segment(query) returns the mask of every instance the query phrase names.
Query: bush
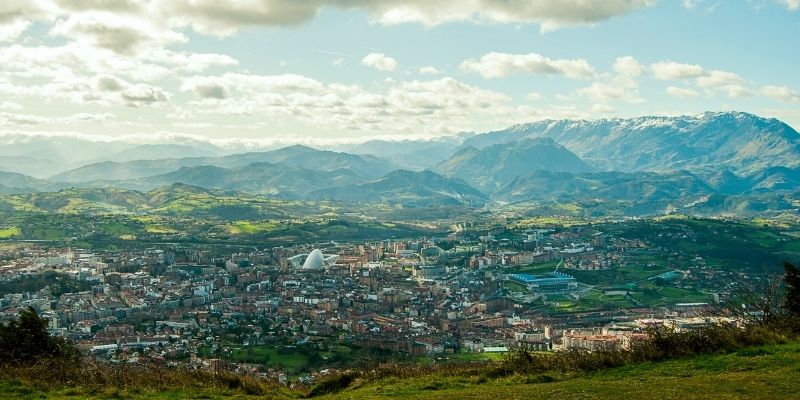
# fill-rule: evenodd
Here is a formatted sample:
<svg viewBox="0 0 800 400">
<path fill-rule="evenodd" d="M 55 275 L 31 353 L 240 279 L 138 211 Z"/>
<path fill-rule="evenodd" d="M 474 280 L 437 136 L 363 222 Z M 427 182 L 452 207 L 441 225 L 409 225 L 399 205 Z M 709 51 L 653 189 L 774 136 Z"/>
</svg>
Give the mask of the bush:
<svg viewBox="0 0 800 400">
<path fill-rule="evenodd" d="M 487 375 L 491 377 L 507 376 L 512 374 L 529 375 L 548 371 L 567 372 L 586 372 L 623 366 L 627 364 L 690 357 L 707 354 L 735 352 L 748 347 L 788 342 L 792 332 L 778 325 L 752 325 L 742 328 L 726 324 L 717 324 L 693 330 L 678 332 L 666 328 L 651 330 L 649 340 L 637 343 L 627 350 L 604 350 L 591 352 L 576 350 L 558 353 L 537 353 L 522 349 L 512 351 L 507 354 L 501 364 Z"/>
<path fill-rule="evenodd" d="M 758 346 L 767 344 L 784 343 L 788 340 L 787 332 L 774 326 L 752 325 L 742 328 L 725 324 L 719 324 L 685 332 L 676 332 L 666 329 L 652 330 L 650 340 L 638 344 L 632 349 L 634 361 L 657 361 L 706 354 L 733 352 L 745 347 Z"/>
<path fill-rule="evenodd" d="M 28 308 L 20 312 L 18 319 L 12 320 L 4 324 L 0 324 L 0 363 L 19 363 L 30 362 L 42 359 L 61 359 L 76 360 L 80 358 L 80 352 L 69 342 L 62 338 L 50 336 L 47 330 L 47 320 L 40 317 L 33 308 Z"/>
<path fill-rule="evenodd" d="M 249 395 L 265 395 L 271 393 L 275 388 L 275 384 L 252 376 L 245 375 L 229 372 L 220 372 L 211 377 L 207 383 L 220 382 L 225 387 L 232 389 L 238 389 Z"/>
<path fill-rule="evenodd" d="M 786 262 L 784 265 L 784 282 L 786 286 L 786 294 L 784 303 L 784 307 L 793 317 L 800 317 L 800 268 L 791 263 Z"/>
<path fill-rule="evenodd" d="M 607 350 L 591 352 L 575 350 L 561 353 L 532 353 L 527 350 L 519 349 L 508 353 L 501 364 L 494 376 L 506 376 L 515 373 L 525 375 L 540 373 L 548 371 L 569 372 L 594 371 L 601 369 L 617 367 L 627 364 L 632 360 L 631 352 L 619 350 Z"/>
<path fill-rule="evenodd" d="M 339 374 L 326 378 L 313 387 L 309 393 L 309 397 L 314 397 L 329 394 L 336 393 L 350 386 L 357 377 L 356 373 L 342 373 L 344 374 Z"/>
<path fill-rule="evenodd" d="M 115 388 L 120 390 L 139 391 L 153 391 L 183 389 L 231 389 L 250 395 L 272 395 L 289 390 L 275 382 L 252 376 L 224 370 L 216 371 L 201 369 L 193 369 L 186 366 L 167 367 L 157 363 L 129 364 L 110 364 L 98 363 L 92 360 L 68 361 L 61 359 L 41 359 L 34 363 L 0 366 L 0 381 L 10 381 L 19 382 L 46 390 L 54 388 L 77 387 L 103 389 Z"/>
</svg>

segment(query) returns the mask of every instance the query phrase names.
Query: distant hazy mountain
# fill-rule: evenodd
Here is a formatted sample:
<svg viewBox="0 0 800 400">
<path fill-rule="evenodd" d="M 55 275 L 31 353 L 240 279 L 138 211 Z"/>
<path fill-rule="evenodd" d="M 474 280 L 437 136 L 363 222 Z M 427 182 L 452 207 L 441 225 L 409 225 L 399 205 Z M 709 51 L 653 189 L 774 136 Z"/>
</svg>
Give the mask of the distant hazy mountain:
<svg viewBox="0 0 800 400">
<path fill-rule="evenodd" d="M 163 174 L 177 170 L 188 165 L 192 166 L 203 164 L 204 158 L 194 158 L 190 159 L 136 160 L 138 161 L 120 162 L 106 161 L 91 164 L 74 169 L 49 177 L 48 180 L 56 182 L 82 183 L 100 181 L 105 181 L 130 180 Z"/>
<path fill-rule="evenodd" d="M 230 155 L 222 157 L 202 157 L 174 158 L 154 160 L 141 160 L 125 162 L 104 162 L 88 165 L 51 177 L 50 180 L 76 183 L 81 182 L 125 180 L 139 179 L 169 173 L 185 167 L 212 166 L 224 168 L 236 168 L 259 162 L 277 163 L 319 171 L 334 171 L 340 169 L 349 169 L 362 176 L 369 178 L 380 177 L 395 168 L 390 162 L 371 156 L 363 156 L 315 149 L 298 145 L 268 152 L 256 152 Z"/>
<path fill-rule="evenodd" d="M 416 172 L 404 170 L 398 170 L 388 174 L 380 179 L 366 183 L 335 187 L 315 191 L 310 194 L 309 198 L 366 202 L 384 202 L 421 207 L 445 205 L 462 205 L 481 206 L 487 201 L 485 195 L 461 181 L 447 178 L 431 171 L 424 171 Z"/>
<path fill-rule="evenodd" d="M 0 186 L 3 186 L 2 192 L 6 194 L 17 193 L 28 193 L 51 190 L 57 190 L 64 187 L 60 185 L 51 183 L 47 181 L 34 178 L 27 175 L 11 172 L 0 171 Z"/>
<path fill-rule="evenodd" d="M 263 162 L 249 164 L 243 167 L 233 168 L 225 168 L 212 166 L 185 167 L 176 171 L 131 182 L 117 182 L 118 186 L 141 189 L 150 189 L 175 183 L 187 184 L 210 189 L 230 190 L 258 194 L 267 194 L 284 197 L 298 198 L 318 189 L 364 182 L 364 178 L 347 169 L 340 169 L 332 171 L 320 171 L 305 169 L 283 164 L 274 164 Z"/>
<path fill-rule="evenodd" d="M 20 135 L 0 136 L 0 156 L 19 157 L 26 157 L 43 160 L 48 160 L 54 163 L 72 166 L 81 165 L 81 163 L 131 148 L 137 145 L 123 141 L 102 142 L 66 137 L 28 136 Z M 60 171 L 47 171 L 52 175 Z"/>
<path fill-rule="evenodd" d="M 20 188 L 16 188 L 8 187 L 4 185 L 0 184 L 0 194 L 13 194 L 26 193 L 28 192 L 21 191 Z"/>
<path fill-rule="evenodd" d="M 480 189 L 489 192 L 503 186 L 516 177 L 538 171 L 565 172 L 577 173 L 592 171 L 592 168 L 570 151 L 548 138 L 539 138 L 535 139 L 524 139 L 511 143 L 497 144 L 480 149 L 473 147 L 465 147 L 459 151 L 446 161 L 438 165 L 434 170 L 446 176 L 460 178 Z"/>
<path fill-rule="evenodd" d="M 346 144 L 337 146 L 336 150 L 357 154 L 368 154 L 389 160 L 400 168 L 411 170 L 420 170 L 433 167 L 451 157 L 457 150 L 464 140 L 475 134 L 463 133 L 459 135 L 428 139 L 390 141 L 386 140 L 373 140 L 358 144 Z"/>
<path fill-rule="evenodd" d="M 0 156 L 0 171 L 13 172 L 31 176 L 40 179 L 44 179 L 58 172 L 69 170 L 72 166 L 54 160 L 23 156 Z"/>
<path fill-rule="evenodd" d="M 209 143 L 200 141 L 190 141 L 189 143 L 139 144 L 126 141 L 99 141 L 80 138 L 19 135 L 5 135 L 0 138 L 0 170 L 22 173 L 40 178 L 50 177 L 87 164 L 108 161 L 122 162 L 136 160 L 208 156 L 220 156 L 227 152 Z"/>
<path fill-rule="evenodd" d="M 576 154 L 588 163 L 601 170 L 630 171 L 669 171 L 682 169 L 713 168 L 728 168 L 740 175 L 748 175 L 773 166 L 795 167 L 800 165 L 800 135 L 793 129 L 779 120 L 761 118 L 750 114 L 738 112 L 704 113 L 699 116 L 667 117 L 643 117 L 627 119 L 603 119 L 595 121 L 576 121 L 572 120 L 544 121 L 515 126 L 505 130 L 478 135 L 465 141 L 463 146 L 481 149 L 500 143 L 508 143 L 528 138 L 548 137 L 554 140 Z"/>
<path fill-rule="evenodd" d="M 176 144 L 146 144 L 140 145 L 109 155 L 104 156 L 94 161 L 95 162 L 112 161 L 117 162 L 123 162 L 141 160 L 154 160 L 172 158 L 203 157 L 214 157 L 223 155 L 225 152 L 221 149 L 210 144 L 205 143 L 191 146 Z"/>
<path fill-rule="evenodd" d="M 279 163 L 311 170 L 324 171 L 333 171 L 343 169 L 348 169 L 363 177 L 379 177 L 397 168 L 391 163 L 372 155 L 360 155 L 316 149 L 300 145 L 296 145 L 264 153 L 262 162 Z"/>
</svg>

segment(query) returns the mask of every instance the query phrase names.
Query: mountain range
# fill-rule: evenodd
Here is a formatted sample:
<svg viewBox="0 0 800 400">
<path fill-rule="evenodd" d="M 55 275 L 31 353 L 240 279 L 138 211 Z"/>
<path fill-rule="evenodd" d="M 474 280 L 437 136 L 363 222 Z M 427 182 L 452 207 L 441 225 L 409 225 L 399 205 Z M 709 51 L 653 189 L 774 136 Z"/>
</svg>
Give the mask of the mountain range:
<svg viewBox="0 0 800 400">
<path fill-rule="evenodd" d="M 428 170 L 419 172 L 403 170 L 396 170 L 377 180 L 364 183 L 333 187 L 314 191 L 308 196 L 313 199 L 322 199 L 346 201 L 371 202 L 395 202 L 414 207 L 425 207 L 441 205 L 448 206 L 466 205 L 471 206 L 481 206 L 488 200 L 484 194 L 460 180 L 450 179 Z"/>
<path fill-rule="evenodd" d="M 127 162 L 106 161 L 87 165 L 49 177 L 49 181 L 76 183 L 98 181 L 109 181 L 137 179 L 165 174 L 187 167 L 210 166 L 225 168 L 236 168 L 255 163 L 280 163 L 284 165 L 318 171 L 333 171 L 339 169 L 349 169 L 360 176 L 377 178 L 395 169 L 391 163 L 373 156 L 361 155 L 314 149 L 304 146 L 296 145 L 268 152 L 253 152 L 217 157 L 193 157 L 127 161 Z"/>
<path fill-rule="evenodd" d="M 296 199 L 397 203 L 410 207 L 449 205 L 476 207 L 489 203 L 601 201 L 652 212 L 678 207 L 693 207 L 706 213 L 729 210 L 785 210 L 794 207 L 786 195 L 800 191 L 800 135 L 781 121 L 738 112 L 727 112 L 678 117 L 642 117 L 623 119 L 541 121 L 480 134 L 465 134 L 429 140 L 372 141 L 323 149 L 297 145 L 274 150 L 227 154 L 221 148 L 195 144 L 109 145 L 103 157 L 94 144 L 78 161 L 67 158 L 66 150 L 76 151 L 77 142 L 65 140 L 38 147 L 31 143 L 13 143 L 0 149 L 0 174 L 0 193 L 26 193 L 70 188 L 120 188 L 147 191 L 177 183 L 217 190 L 233 191 Z M 44 171 L 23 175 L 19 166 L 33 159 L 36 166 L 82 164 L 48 176 Z"/>
<path fill-rule="evenodd" d="M 330 171 L 310 170 L 289 165 L 264 162 L 256 162 L 242 167 L 226 168 L 209 165 L 190 167 L 185 167 L 173 172 L 132 181 L 121 182 L 117 181 L 112 182 L 108 185 L 149 190 L 174 183 L 181 183 L 213 189 L 230 190 L 292 198 L 301 198 L 318 189 L 364 182 L 366 178 L 356 174 L 350 169 L 344 168 Z"/>
<path fill-rule="evenodd" d="M 490 191 L 497 189 L 516 177 L 539 171 L 579 173 L 592 171 L 593 169 L 573 153 L 549 138 L 526 139 L 513 142 L 496 144 L 480 149 L 470 146 L 464 147 L 447 160 L 436 166 L 435 170 L 449 177 L 455 177 L 463 179 L 481 190 Z"/>
<path fill-rule="evenodd" d="M 800 167 L 800 143 L 797 132 L 786 124 L 776 119 L 768 119 L 741 112 L 709 112 L 698 116 L 668 117 L 642 117 L 627 119 L 603 119 L 594 121 L 576 120 L 541 121 L 475 136 L 464 141 L 463 147 L 471 146 L 479 149 L 502 143 L 516 142 L 526 138 L 549 138 L 573 152 L 598 170 L 627 172 L 640 171 L 662 172 L 685 169 L 690 170 L 726 167 L 738 174 L 749 175 L 773 166 Z"/>
</svg>

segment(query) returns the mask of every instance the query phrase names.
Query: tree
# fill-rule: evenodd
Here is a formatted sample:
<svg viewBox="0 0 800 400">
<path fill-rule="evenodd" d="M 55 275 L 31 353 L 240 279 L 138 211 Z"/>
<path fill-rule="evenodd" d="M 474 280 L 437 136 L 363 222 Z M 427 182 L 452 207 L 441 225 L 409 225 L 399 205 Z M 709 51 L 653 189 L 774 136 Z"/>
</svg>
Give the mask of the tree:
<svg viewBox="0 0 800 400">
<path fill-rule="evenodd" d="M 748 323 L 760 325 L 770 325 L 784 313 L 783 305 L 784 293 L 783 280 L 778 276 L 768 277 L 741 284 L 731 294 L 727 299 L 720 304 L 725 311 L 724 313 L 718 311 L 717 314 L 725 314 L 734 317 L 739 318 Z"/>
<path fill-rule="evenodd" d="M 10 362 L 14 363 L 31 361 L 41 358 L 77 358 L 80 353 L 72 344 L 64 339 L 50 336 L 47 330 L 47 320 L 40 317 L 34 309 L 30 307 L 19 312 L 19 318 L 0 325 L 0 361 L 5 362 Z"/>
<path fill-rule="evenodd" d="M 788 262 L 784 263 L 784 281 L 786 288 L 784 308 L 791 314 L 795 316 L 800 316 L 800 268 Z"/>
</svg>

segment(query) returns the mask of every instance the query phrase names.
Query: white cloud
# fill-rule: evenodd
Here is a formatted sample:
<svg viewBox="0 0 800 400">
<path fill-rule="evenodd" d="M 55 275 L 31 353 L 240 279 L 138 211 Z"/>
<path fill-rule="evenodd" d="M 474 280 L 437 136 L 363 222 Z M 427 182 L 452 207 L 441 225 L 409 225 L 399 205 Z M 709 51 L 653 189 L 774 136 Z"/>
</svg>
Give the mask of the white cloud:
<svg viewBox="0 0 800 400">
<path fill-rule="evenodd" d="M 25 31 L 31 26 L 31 22 L 26 20 L 17 19 L 9 22 L 0 24 L 0 42 L 10 42 L 14 41 Z"/>
<path fill-rule="evenodd" d="M 149 0 L 64 0 L 55 0 L 56 4 L 63 9 L 73 11 L 100 10 L 105 11 L 128 12 L 140 12 L 145 10 Z"/>
<path fill-rule="evenodd" d="M 267 94 L 274 92 L 289 92 L 312 93 L 319 93 L 324 92 L 325 86 L 321 82 L 311 78 L 295 74 L 267 75 L 257 75 L 237 73 L 227 73 L 222 76 L 224 81 L 230 82 L 230 86 L 236 87 L 240 91 L 256 94 L 260 93 Z"/>
<path fill-rule="evenodd" d="M 699 4 L 703 2 L 703 0 L 683 0 L 682 3 L 683 7 L 689 10 L 693 9 Z"/>
<path fill-rule="evenodd" d="M 212 77 L 191 77 L 193 78 L 186 79 L 181 86 L 181 91 L 193 91 L 198 97 L 206 99 L 224 99 L 230 96 L 229 90 L 225 83 L 220 79 L 216 79 Z"/>
<path fill-rule="evenodd" d="M 2 101 L 4 102 L 0 102 L 0 109 L 7 110 L 20 110 L 24 107 L 20 104 L 15 102 L 9 101 Z"/>
<path fill-rule="evenodd" d="M 76 77 L 38 85 L 0 85 L 0 93 L 13 97 L 32 97 L 43 103 L 64 102 L 75 104 L 93 104 L 105 106 L 121 106 L 134 107 L 155 106 L 169 101 L 169 94 L 159 87 L 146 84 L 134 84 L 110 75 L 102 75 L 92 79 Z"/>
<path fill-rule="evenodd" d="M 747 81 L 736 74 L 728 71 L 718 70 L 707 70 L 701 66 L 696 64 L 687 64 L 670 61 L 654 63 L 650 65 L 650 69 L 655 79 L 664 80 L 685 80 L 694 78 L 698 88 L 705 90 L 706 94 L 711 95 L 717 92 L 722 92 L 732 98 L 749 97 L 754 95 L 753 91 L 747 87 Z M 686 89 L 682 89 L 675 87 L 667 87 L 667 93 L 676 97 L 682 97 L 693 96 L 694 94 Z"/>
<path fill-rule="evenodd" d="M 147 106 L 158 105 L 169 101 L 169 94 L 159 87 L 145 84 L 133 84 L 112 76 L 97 76 L 91 91 L 87 89 L 83 96 L 83 100 L 87 102 L 96 102 L 120 105 L 137 108 Z"/>
<path fill-rule="evenodd" d="M 785 6 L 788 10 L 793 11 L 795 11 L 800 10 L 800 0 L 780 0 Z"/>
<path fill-rule="evenodd" d="M 525 97 L 526 100 L 535 102 L 538 101 L 542 100 L 544 97 L 541 93 L 536 92 L 532 92 L 528 94 Z"/>
<path fill-rule="evenodd" d="M 16 45 L 0 48 L 0 59 L 5 60 L 0 65 L 0 74 L 9 80 L 0 86 L 0 93 L 19 98 L 34 97 L 38 101 L 63 101 L 75 104 L 85 104 L 89 103 L 110 106 L 118 105 L 137 107 L 162 104 L 169 100 L 169 93 L 151 83 L 180 75 L 187 72 L 199 72 L 213 66 L 237 65 L 237 61 L 227 56 L 214 54 L 181 53 L 163 49 L 153 49 L 136 57 L 117 54 L 110 50 L 100 49 L 87 45 L 73 43 L 62 46 L 54 47 L 41 46 L 31 47 Z M 109 77 L 109 70 L 116 75 Z"/>
<path fill-rule="evenodd" d="M 697 86 L 708 91 L 721 91 L 727 93 L 728 96 L 733 98 L 742 97 L 748 97 L 754 94 L 751 90 L 746 87 L 746 81 L 736 74 L 731 72 L 718 70 L 710 70 L 703 76 L 697 77 Z"/>
<path fill-rule="evenodd" d="M 615 74 L 611 75 L 607 74 L 598 75 L 599 79 L 587 87 L 581 88 L 574 92 L 578 97 L 587 98 L 594 103 L 594 111 L 604 113 L 609 113 L 613 108 L 607 103 L 618 101 L 623 101 L 629 103 L 641 103 L 645 101 L 639 94 L 639 84 L 638 79 L 644 71 L 644 67 L 634 58 L 630 56 L 616 58 L 612 68 Z"/>
<path fill-rule="evenodd" d="M 162 131 L 154 131 L 150 130 L 146 133 L 135 133 L 110 135 L 106 134 L 91 134 L 70 130 L 58 130 L 58 131 L 42 129 L 34 131 L 26 130 L 6 130 L 0 130 L 0 145 L 7 143 L 21 143 L 51 138 L 66 138 L 97 142 L 123 142 L 136 144 L 149 143 L 184 143 L 188 144 L 197 143 L 224 143 L 228 139 L 216 140 L 200 135 Z M 86 114 L 75 114 L 75 116 L 47 118 L 38 118 L 34 116 L 32 120 L 38 125 L 55 124 L 63 120 L 82 121 L 87 121 Z M 88 117 L 88 119 L 106 120 L 116 117 L 112 114 L 101 114 L 96 117 Z M 21 119 L 26 119 L 24 115 Z"/>
<path fill-rule="evenodd" d="M 579 96 L 588 98 L 593 101 L 599 103 L 606 103 L 614 101 L 624 101 L 630 103 L 639 103 L 645 101 L 638 95 L 638 86 L 627 87 L 618 85 L 613 83 L 609 83 L 593 82 L 590 86 L 579 89 L 576 92 Z"/>
<path fill-rule="evenodd" d="M 279 26 L 296 25 L 312 19 L 323 5 L 319 0 L 302 1 L 286 0 L 154 0 L 155 8 L 174 25 L 181 26 L 190 26 L 199 32 L 223 36 L 231 35 L 240 29 L 249 26 Z"/>
<path fill-rule="evenodd" d="M 608 0 L 601 2 L 588 2 L 581 0 L 541 0 L 533 2 L 512 2 L 500 0 L 476 0 L 464 2 L 453 2 L 445 0 L 427 1 L 385 2 L 393 5 L 376 9 L 380 21 L 385 24 L 394 24 L 410 22 L 418 22 L 429 26 L 454 21 L 487 21 L 507 23 L 540 23 L 542 31 L 550 31 L 564 26 L 590 24 L 628 13 L 653 4 L 651 0 Z"/>
<path fill-rule="evenodd" d="M 20 114 L 16 114 L 4 112 L 0 112 L 0 124 L 5 125 L 22 126 L 45 125 L 70 125 L 88 123 L 104 122 L 110 119 L 114 118 L 114 114 L 106 113 L 99 114 L 79 113 L 64 117 L 44 117 L 36 115 Z"/>
<path fill-rule="evenodd" d="M 695 90 L 687 88 L 683 88 L 672 86 L 670 86 L 665 89 L 665 91 L 668 95 L 679 98 L 685 98 L 698 96 L 700 93 Z"/>
<path fill-rule="evenodd" d="M 376 69 L 380 71 L 394 71 L 397 67 L 398 63 L 395 59 L 386 55 L 382 53 L 370 53 L 362 59 L 362 64 Z"/>
<path fill-rule="evenodd" d="M 440 74 L 440 71 L 436 68 L 432 66 L 424 66 L 419 69 L 419 73 L 425 75 L 436 75 Z"/>
<path fill-rule="evenodd" d="M 223 125 L 195 119 L 211 114 L 219 118 L 242 115 L 242 125 L 280 121 L 294 129 L 303 124 L 329 126 L 333 129 L 363 131 L 415 132 L 421 126 L 435 133 L 480 129 L 480 124 L 506 124 L 512 121 L 550 117 L 580 117 L 615 112 L 618 103 L 640 103 L 639 80 L 645 73 L 658 80 L 683 80 L 665 89 L 667 95 L 681 98 L 704 95 L 752 96 L 751 83 L 731 72 L 706 69 L 699 65 L 666 61 L 645 66 L 631 56 L 617 57 L 610 71 L 597 72 L 586 59 L 552 59 L 535 53 L 525 54 L 489 53 L 479 58 L 464 60 L 460 69 L 489 79 L 528 73 L 588 80 L 582 89 L 561 88 L 566 95 L 547 92 L 547 100 L 563 104 L 559 108 L 536 102 L 545 97 L 534 91 L 523 98 L 531 103 L 520 105 L 503 93 L 471 85 L 451 78 L 434 79 L 443 72 L 430 65 L 397 74 L 393 78 L 424 75 L 423 80 L 406 82 L 388 80 L 368 86 L 327 82 L 296 74 L 257 75 L 238 68 L 238 60 L 223 54 L 201 54 L 179 49 L 188 39 L 188 30 L 227 36 L 250 26 L 281 26 L 305 23 L 326 8 L 360 11 L 378 24 L 419 23 L 430 26 L 456 21 L 484 23 L 540 24 L 542 31 L 570 25 L 589 25 L 649 6 L 654 0 L 551 0 L 529 1 L 505 0 L 150 0 L 1 0 L 0 5 L 0 41 L 17 41 L 0 47 L 0 92 L 5 98 L 0 104 L 2 111 L 29 110 L 33 100 L 57 109 L 69 109 L 70 105 L 149 107 L 141 112 L 124 111 L 120 114 L 138 115 L 127 122 L 158 126 L 160 117 L 193 118 L 174 123 L 210 130 Z M 381 71 L 397 71 L 398 61 L 384 54 L 372 52 L 360 62 Z M 764 86 L 760 93 L 790 103 L 798 103 L 798 92 L 786 87 Z M 336 66 L 359 63 L 343 54 L 333 54 L 326 62 Z M 31 32 L 48 31 L 50 38 L 26 37 Z M 799 0 L 776 0 L 796 9 Z M 44 124 L 24 115 L 10 119 Z M 683 0 L 690 9 L 700 3 L 696 0 Z M 179 90 L 185 93 L 178 96 L 176 105 L 172 96 Z"/>
<path fill-rule="evenodd" d="M 634 77 L 637 77 L 643 74 L 644 68 L 634 57 L 628 56 L 620 57 L 616 59 L 612 69 L 618 74 L 623 75 Z"/>
<path fill-rule="evenodd" d="M 673 80 L 697 78 L 704 75 L 705 71 L 702 66 L 694 64 L 687 64 L 670 61 L 660 62 L 649 65 L 655 79 L 664 80 Z"/>
<path fill-rule="evenodd" d="M 126 105 L 132 107 L 141 107 L 151 105 L 168 101 L 168 95 L 159 88 L 153 86 L 141 84 L 136 84 L 128 87 L 121 92 L 121 97 L 125 102 Z"/>
<path fill-rule="evenodd" d="M 49 19 L 55 10 L 52 4 L 45 0 L 3 0 L 0 4 L 0 42 L 14 41 L 31 26 L 33 21 L 45 19 Z"/>
<path fill-rule="evenodd" d="M 41 78 L 62 79 L 75 76 L 104 74 L 112 71 L 116 74 L 136 80 L 150 81 L 160 79 L 179 72 L 199 72 L 214 66 L 231 66 L 239 64 L 236 60 L 225 55 L 211 54 L 181 53 L 163 49 L 155 49 L 135 57 L 120 55 L 107 50 L 73 43 L 57 47 L 37 46 L 31 47 L 16 45 L 0 48 L 0 57 L 4 62 L 0 64 L 0 72 L 7 76 L 26 78 Z"/>
<path fill-rule="evenodd" d="M 713 88 L 746 83 L 743 79 L 736 74 L 731 72 L 718 70 L 713 70 L 697 78 L 697 83 L 699 87 L 706 88 Z"/>
<path fill-rule="evenodd" d="M 603 114 L 610 114 L 614 113 L 618 110 L 617 109 L 607 104 L 601 103 L 599 103 L 592 106 L 592 111 Z"/>
<path fill-rule="evenodd" d="M 181 90 L 195 92 L 200 99 L 190 103 L 174 116 L 193 121 L 199 116 L 216 115 L 240 115 L 273 120 L 284 117 L 314 125 L 320 124 L 338 129 L 358 131 L 405 132 L 418 131 L 420 126 L 425 126 L 428 133 L 452 133 L 468 128 L 481 118 L 493 118 L 508 112 L 512 99 L 507 95 L 469 85 L 449 77 L 433 80 L 399 82 L 387 79 L 382 89 L 367 90 L 359 85 L 345 85 L 337 83 L 325 83 L 299 75 L 259 75 L 228 73 L 218 76 L 199 76 L 184 80 Z M 221 87 L 225 88 L 227 96 L 212 95 Z"/>
<path fill-rule="evenodd" d="M 118 13 L 93 11 L 89 12 L 73 13 L 65 20 L 58 20 L 50 33 L 67 37 L 76 41 L 111 50 L 120 54 L 132 54 L 150 48 L 160 48 L 168 44 L 184 42 L 188 40 L 183 34 L 162 28 L 142 18 L 130 16 Z"/>
<path fill-rule="evenodd" d="M 463 62 L 460 67 L 464 71 L 478 73 L 486 79 L 504 77 L 516 73 L 526 73 L 552 75 L 562 75 L 573 79 L 590 78 L 595 75 L 594 70 L 585 59 L 551 59 L 535 53 L 525 54 L 513 54 L 492 52 L 483 56 L 478 60 L 470 59 Z"/>
<path fill-rule="evenodd" d="M 478 0 L 455 1 L 449 0 L 307 0 L 301 1 L 293 0 L 153 0 L 154 6 L 162 15 L 167 16 L 175 25 L 191 25 L 196 31 L 221 35 L 229 35 L 244 27 L 262 25 L 270 26 L 295 25 L 311 20 L 324 7 L 363 10 L 379 23 L 389 25 L 408 23 L 419 23 L 430 26 L 461 21 L 512 23 L 539 23 L 543 32 L 565 26 L 591 24 L 626 14 L 654 4 L 655 0 L 607 0 L 594 2 L 582 0 L 540 0 L 536 1 Z"/>
<path fill-rule="evenodd" d="M 784 102 L 791 103 L 800 103 L 800 92 L 795 91 L 788 87 L 784 86 L 764 86 L 762 89 L 762 93 L 767 96 L 774 99 Z"/>
<path fill-rule="evenodd" d="M 144 61 L 171 66 L 173 68 L 177 68 L 184 72 L 195 73 L 201 72 L 212 67 L 230 67 L 239 65 L 238 60 L 226 55 L 210 53 L 195 53 L 177 52 L 165 49 L 155 49 L 149 51 L 145 54 L 138 56 Z"/>
<path fill-rule="evenodd" d="M 113 76 L 99 76 L 96 80 L 95 86 L 99 91 L 104 92 L 120 92 L 124 90 L 128 85 L 128 83 L 124 81 Z"/>
</svg>

